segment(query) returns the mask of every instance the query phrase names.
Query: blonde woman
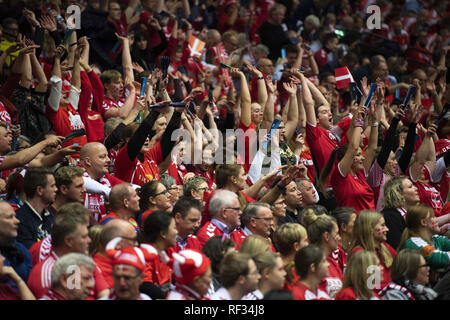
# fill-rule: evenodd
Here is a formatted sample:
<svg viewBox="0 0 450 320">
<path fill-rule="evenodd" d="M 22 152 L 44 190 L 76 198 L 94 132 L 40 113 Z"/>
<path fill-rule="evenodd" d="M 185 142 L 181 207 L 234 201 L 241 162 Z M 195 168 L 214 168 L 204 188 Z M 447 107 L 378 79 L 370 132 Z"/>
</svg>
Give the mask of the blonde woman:
<svg viewBox="0 0 450 320">
<path fill-rule="evenodd" d="M 283 264 L 287 272 L 285 287 L 286 290 L 291 290 L 293 284 L 295 284 L 299 279 L 298 275 L 296 274 L 294 260 L 297 251 L 308 245 L 308 237 L 306 229 L 301 225 L 297 223 L 285 223 L 276 230 L 273 237 L 274 243 L 280 253 Z"/>
<path fill-rule="evenodd" d="M 244 296 L 242 300 L 259 300 L 263 299 L 266 293 L 272 290 L 282 290 L 285 282 L 286 275 L 286 271 L 283 267 L 283 262 L 279 253 L 269 252 L 271 251 L 266 251 L 254 256 L 253 259 L 259 272 L 261 276 L 258 285 L 258 289 Z"/>
<path fill-rule="evenodd" d="M 239 252 L 249 255 L 253 258 L 257 255 L 264 252 L 268 252 L 272 251 L 272 246 L 269 240 L 268 239 L 261 236 L 252 234 L 252 235 L 247 236 L 242 243 L 239 249 Z"/>
<path fill-rule="evenodd" d="M 413 249 L 419 251 L 424 257 L 427 263 L 431 268 L 434 271 L 450 266 L 450 241 L 447 237 L 439 235 L 440 229 L 437 218 L 435 216 L 432 208 L 424 205 L 418 205 L 408 208 L 406 216 L 406 227 L 403 232 L 401 241 L 399 247 L 400 249 L 407 248 Z"/>
<path fill-rule="evenodd" d="M 380 268 L 379 261 L 375 253 L 370 251 L 359 251 L 352 255 L 348 262 L 347 268 L 345 272 L 342 290 L 337 293 L 335 300 L 378 300 L 380 299 L 376 292 L 368 286 L 371 277 L 373 273 L 370 269 L 373 266 Z"/>
<path fill-rule="evenodd" d="M 383 215 L 375 211 L 364 210 L 360 212 L 355 221 L 353 232 L 352 250 L 349 259 L 357 252 L 362 250 L 374 252 L 379 260 L 383 270 L 382 275 L 382 279 L 380 279 L 380 284 L 376 290 L 381 290 L 391 282 L 390 273 L 393 259 L 396 254 L 396 250 L 386 243 L 388 229 L 386 226 Z"/>
<path fill-rule="evenodd" d="M 309 242 L 320 247 L 327 258 L 329 265 L 328 276 L 320 283 L 320 287 L 323 291 L 327 292 L 330 297 L 333 297 L 342 287 L 343 271 L 334 257 L 333 257 L 332 252 L 338 248 L 340 240 L 339 229 L 336 220 L 332 217 L 326 214 L 320 215 L 316 215 L 313 210 L 308 210 L 302 215 L 302 221 L 306 224 Z"/>
<path fill-rule="evenodd" d="M 391 245 L 392 247 L 397 248 L 400 242 L 402 233 L 406 226 L 405 220 L 407 207 L 419 204 L 420 199 L 417 191 L 417 187 L 405 176 L 403 175 L 392 178 L 384 184 L 383 208 L 382 213 L 389 231 L 387 234 L 387 243 Z"/>
</svg>

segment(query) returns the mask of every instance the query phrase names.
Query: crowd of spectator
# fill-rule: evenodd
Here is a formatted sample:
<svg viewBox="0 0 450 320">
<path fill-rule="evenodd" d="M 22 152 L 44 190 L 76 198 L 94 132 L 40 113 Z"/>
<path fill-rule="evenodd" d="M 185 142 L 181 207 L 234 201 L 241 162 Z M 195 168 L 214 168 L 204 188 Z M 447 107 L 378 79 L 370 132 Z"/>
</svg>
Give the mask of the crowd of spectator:
<svg viewBox="0 0 450 320">
<path fill-rule="evenodd" d="M 69 0 L 5 0 L 0 3 L 0 295 L 1 300 L 377 300 L 446 300 L 450 295 L 450 169 L 450 71 L 450 3 L 439 0 Z M 413 87 L 411 100 L 404 99 Z M 339 74 L 337 70 L 346 70 L 347 77 Z"/>
</svg>

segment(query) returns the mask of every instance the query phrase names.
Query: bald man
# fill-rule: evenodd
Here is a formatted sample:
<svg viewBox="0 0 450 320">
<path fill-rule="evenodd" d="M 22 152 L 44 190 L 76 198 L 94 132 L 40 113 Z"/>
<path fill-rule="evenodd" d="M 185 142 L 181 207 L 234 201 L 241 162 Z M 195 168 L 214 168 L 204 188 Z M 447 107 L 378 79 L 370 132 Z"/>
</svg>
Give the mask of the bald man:
<svg viewBox="0 0 450 320">
<path fill-rule="evenodd" d="M 90 142 L 83 146 L 80 152 L 80 164 L 86 170 L 83 177 L 89 178 L 111 189 L 116 184 L 124 183 L 125 182 L 109 174 L 109 167 L 110 161 L 106 147 L 102 144 L 97 142 Z M 87 192 L 85 194 L 84 201 L 85 207 L 91 211 L 93 215 L 93 219 L 97 225 L 108 213 L 105 206 L 105 195 L 102 193 L 91 193 L 86 185 Z"/>
<path fill-rule="evenodd" d="M 112 259 L 107 256 L 106 249 L 107 244 L 114 238 L 121 237 L 122 239 L 116 244 L 115 249 L 119 250 L 126 247 L 137 245 L 137 234 L 135 228 L 127 221 L 120 219 L 112 219 L 105 224 L 100 234 L 99 244 L 100 248 L 96 254 L 94 254 L 93 259 L 97 265 L 101 270 L 106 281 L 112 289 L 114 282 L 112 275 Z"/>
<path fill-rule="evenodd" d="M 101 220 L 100 224 L 103 225 L 107 224 L 110 220 L 119 219 L 124 220 L 130 222 L 138 232 L 138 226 L 135 220 L 135 215 L 140 211 L 139 202 L 140 197 L 137 194 L 135 189 L 128 183 L 122 183 L 112 187 L 110 194 L 109 200 L 111 212 Z"/>
</svg>

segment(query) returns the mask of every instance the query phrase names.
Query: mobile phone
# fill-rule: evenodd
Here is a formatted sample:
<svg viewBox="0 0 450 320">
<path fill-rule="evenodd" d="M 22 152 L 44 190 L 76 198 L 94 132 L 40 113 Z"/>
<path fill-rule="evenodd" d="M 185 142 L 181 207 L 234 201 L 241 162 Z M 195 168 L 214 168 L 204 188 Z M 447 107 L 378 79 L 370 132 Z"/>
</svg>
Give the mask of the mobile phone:
<svg viewBox="0 0 450 320">
<path fill-rule="evenodd" d="M 375 92 L 377 88 L 377 84 L 375 83 L 371 83 L 371 84 L 368 95 L 364 104 L 364 105 L 365 108 L 369 108 L 371 102 L 373 98 Z"/>
<path fill-rule="evenodd" d="M 228 65 L 222 62 L 221 61 L 219 67 L 223 69 L 227 69 L 231 70 L 231 66 Z"/>
<path fill-rule="evenodd" d="M 350 93 L 352 101 L 353 101 L 357 104 L 359 104 L 361 100 L 362 96 L 362 94 L 359 88 L 356 83 L 352 82 L 350 84 L 349 82 L 350 90 L 351 88 Z"/>
<path fill-rule="evenodd" d="M 265 141 L 262 147 L 263 150 L 266 150 L 269 143 L 273 135 L 280 125 L 281 124 L 281 120 L 277 119 L 273 119 L 275 120 L 273 121 L 270 129 L 269 134 L 267 141 Z"/>
<path fill-rule="evenodd" d="M 281 57 L 282 59 L 286 59 L 286 51 L 283 47 L 281 50 Z"/>
<path fill-rule="evenodd" d="M 411 85 L 408 89 L 407 93 L 404 100 L 403 101 L 403 105 L 402 109 L 405 110 L 409 104 L 409 103 L 411 99 L 415 94 L 417 89 L 414 85 Z"/>
<path fill-rule="evenodd" d="M 141 88 L 140 97 L 145 96 L 147 84 L 148 83 L 148 79 L 147 77 L 143 77 L 142 80 Z"/>
</svg>

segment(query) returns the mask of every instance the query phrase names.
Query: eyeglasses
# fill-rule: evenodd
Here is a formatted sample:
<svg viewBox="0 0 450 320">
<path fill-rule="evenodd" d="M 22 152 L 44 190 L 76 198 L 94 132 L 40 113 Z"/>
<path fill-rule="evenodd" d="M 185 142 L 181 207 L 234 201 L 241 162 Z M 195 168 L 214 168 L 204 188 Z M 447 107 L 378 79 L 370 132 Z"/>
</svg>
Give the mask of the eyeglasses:
<svg viewBox="0 0 450 320">
<path fill-rule="evenodd" d="M 273 217 L 268 218 L 262 217 L 252 217 L 255 219 L 260 219 L 268 222 L 273 221 Z"/>
<path fill-rule="evenodd" d="M 236 208 L 230 207 L 224 209 L 228 209 L 236 211 L 241 211 L 241 208 L 239 207 L 234 207 Z"/>
<path fill-rule="evenodd" d="M 168 191 L 169 190 L 165 190 L 161 192 L 154 195 L 154 197 L 161 195 L 166 195 Z"/>
<path fill-rule="evenodd" d="M 210 191 L 209 187 L 205 187 L 201 188 L 197 188 L 196 190 L 203 191 Z"/>
</svg>

